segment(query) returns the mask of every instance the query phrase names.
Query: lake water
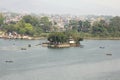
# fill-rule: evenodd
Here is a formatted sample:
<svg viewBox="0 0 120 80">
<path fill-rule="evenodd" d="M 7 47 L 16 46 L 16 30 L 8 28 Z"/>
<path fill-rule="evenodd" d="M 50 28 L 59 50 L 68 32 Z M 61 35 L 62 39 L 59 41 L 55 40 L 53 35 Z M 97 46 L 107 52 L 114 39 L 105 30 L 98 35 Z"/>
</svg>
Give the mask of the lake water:
<svg viewBox="0 0 120 80">
<path fill-rule="evenodd" d="M 45 41 L 41 40 L 6 40 L 0 39 L 0 80 L 120 80 L 120 40 L 85 40 L 80 43 L 85 46 L 83 48 L 77 47 L 65 48 L 57 49 L 53 49 L 45 47 L 40 46 L 42 45 L 38 45 L 36 44 L 40 44 Z M 21 50 L 21 48 L 25 48 L 24 47 L 28 49 L 26 50 Z M 31 46 L 29 49 L 28 44 L 31 44 Z M 7 61 L 14 61 L 12 62 L 5 62 Z M 111 55 L 105 55 L 107 54 L 113 54 Z M 105 48 L 100 48 L 100 47 L 104 47 Z"/>
</svg>

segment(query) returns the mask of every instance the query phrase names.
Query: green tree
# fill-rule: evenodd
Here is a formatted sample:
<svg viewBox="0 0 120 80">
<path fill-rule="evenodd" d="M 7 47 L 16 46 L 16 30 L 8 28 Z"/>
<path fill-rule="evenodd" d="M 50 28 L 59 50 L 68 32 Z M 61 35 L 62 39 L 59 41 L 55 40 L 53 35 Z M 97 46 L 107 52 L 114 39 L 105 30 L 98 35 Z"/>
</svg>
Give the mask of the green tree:
<svg viewBox="0 0 120 80">
<path fill-rule="evenodd" d="M 40 21 L 39 19 L 35 17 L 30 15 L 25 15 L 27 16 L 24 16 L 22 20 L 26 23 L 30 23 L 31 25 L 36 27 L 40 26 L 39 20 Z"/>
<path fill-rule="evenodd" d="M 79 32 L 82 31 L 83 25 L 83 21 L 79 20 L 81 21 L 78 21 L 79 27 L 78 25 L 78 30 Z"/>
<path fill-rule="evenodd" d="M 23 28 L 19 28 L 19 33 L 22 34 L 22 35 L 26 33 L 26 30 Z"/>
<path fill-rule="evenodd" d="M 22 20 L 18 22 L 15 26 L 17 28 L 17 32 L 21 34 L 33 35 L 34 34 L 34 30 L 33 26 L 29 23 L 26 23 Z"/>
<path fill-rule="evenodd" d="M 43 25 L 40 19 L 37 17 L 29 15 L 23 17 L 23 21 L 26 23 L 28 23 L 32 25 L 34 30 L 34 35 L 36 36 L 40 36 L 40 35 L 43 31 Z M 46 24 L 46 22 L 43 23 Z M 33 32 L 33 31 L 32 30 L 32 32 Z"/>
<path fill-rule="evenodd" d="M 70 31 L 65 32 L 65 35 L 69 36 L 67 37 L 71 37 L 77 42 L 75 43 L 80 43 L 78 42 L 83 40 L 83 36 L 81 36 L 81 34 L 77 31 L 72 30 Z"/>
<path fill-rule="evenodd" d="M 68 41 L 68 36 L 64 34 L 66 33 L 60 32 L 55 32 L 53 33 L 52 33 L 49 35 L 48 40 L 54 44 L 54 43 L 58 44 L 59 43 L 64 43 Z"/>
<path fill-rule="evenodd" d="M 8 24 L 10 25 L 5 24 L 2 29 L 3 30 L 6 32 L 8 32 L 17 31 L 17 27 L 13 24 Z"/>
<path fill-rule="evenodd" d="M 51 31 L 52 23 L 53 22 L 50 22 L 48 17 L 42 17 L 40 20 L 40 25 L 42 28 L 44 32 L 50 32 Z"/>
<path fill-rule="evenodd" d="M 26 32 L 25 33 L 29 35 L 33 35 L 34 34 L 34 30 L 32 25 L 29 23 L 25 23 L 25 28 Z"/>
<path fill-rule="evenodd" d="M 70 20 L 69 23 L 69 27 L 72 27 L 72 30 L 76 30 L 77 32 L 78 28 L 78 21 L 74 20 Z"/>
<path fill-rule="evenodd" d="M 2 24 L 3 25 L 5 17 L 4 17 L 2 13 L 0 13 L 0 28 Z"/>
<path fill-rule="evenodd" d="M 108 28 L 109 33 L 113 35 L 113 36 L 120 37 L 120 17 L 116 16 L 117 17 L 113 17 L 110 21 L 109 26 L 109 30 Z"/>
<path fill-rule="evenodd" d="M 107 36 L 108 34 L 107 27 L 108 27 L 107 23 L 103 20 L 99 20 L 101 21 L 97 21 L 93 23 L 92 30 L 92 34 L 102 36 L 100 37 L 104 36 Z"/>
<path fill-rule="evenodd" d="M 116 16 L 117 17 L 113 17 L 110 21 L 110 27 L 114 27 L 116 30 L 120 31 L 120 17 Z"/>
<path fill-rule="evenodd" d="M 43 34 L 43 30 L 39 27 L 34 27 L 34 35 L 36 36 L 40 36 L 41 34 L 42 32 Z"/>
<path fill-rule="evenodd" d="M 15 25 L 17 29 L 17 32 L 20 34 L 25 34 L 26 30 L 25 29 L 25 22 L 22 20 L 20 21 Z"/>
<path fill-rule="evenodd" d="M 82 30 L 84 32 L 89 32 L 91 25 L 89 21 L 87 20 L 85 21 L 83 21 L 83 25 Z"/>
</svg>

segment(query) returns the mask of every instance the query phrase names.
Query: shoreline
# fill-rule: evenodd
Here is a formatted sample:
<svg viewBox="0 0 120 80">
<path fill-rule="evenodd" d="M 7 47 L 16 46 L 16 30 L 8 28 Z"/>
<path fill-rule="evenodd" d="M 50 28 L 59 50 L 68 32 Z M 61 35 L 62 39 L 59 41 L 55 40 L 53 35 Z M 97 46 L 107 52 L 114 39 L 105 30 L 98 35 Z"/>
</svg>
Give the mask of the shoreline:
<svg viewBox="0 0 120 80">
<path fill-rule="evenodd" d="M 0 39 L 11 39 L 18 40 L 16 39 L 21 40 L 43 40 L 47 38 L 45 37 L 33 37 L 21 38 L 14 38 L 4 37 L 0 37 Z"/>
<path fill-rule="evenodd" d="M 46 39 L 46 37 L 35 37 L 26 35 L 22 36 L 11 36 L 13 37 L 6 35 L 0 35 L 0 39 L 15 39 L 28 40 L 39 40 Z"/>
<path fill-rule="evenodd" d="M 12 37 L 0 35 L 0 39 L 19 39 L 23 40 L 21 39 L 26 40 L 43 40 L 48 38 L 46 37 L 36 37 L 38 36 L 34 37 L 32 36 L 28 36 L 16 37 Z M 120 37 L 83 37 L 83 39 L 88 40 L 120 40 Z"/>
<path fill-rule="evenodd" d="M 120 37 L 105 37 L 107 38 L 103 37 L 85 37 L 82 39 L 91 40 L 120 40 Z"/>
<path fill-rule="evenodd" d="M 23 38 L 12 38 L 0 37 L 0 39 L 15 39 L 28 40 L 43 40 L 48 38 L 46 37 L 35 37 Z M 120 37 L 116 38 L 118 37 L 116 37 L 112 38 L 114 37 L 110 38 L 112 37 L 108 38 L 101 38 L 93 37 L 95 38 L 91 37 L 93 38 L 83 38 L 83 40 L 120 40 Z"/>
</svg>

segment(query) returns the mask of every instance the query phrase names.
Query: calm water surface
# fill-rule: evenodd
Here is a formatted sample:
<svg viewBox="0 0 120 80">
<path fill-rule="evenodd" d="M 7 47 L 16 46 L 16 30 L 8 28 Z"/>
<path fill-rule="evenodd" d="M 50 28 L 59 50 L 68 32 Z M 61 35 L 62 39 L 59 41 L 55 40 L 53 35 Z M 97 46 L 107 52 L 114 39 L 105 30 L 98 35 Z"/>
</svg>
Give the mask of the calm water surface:
<svg viewBox="0 0 120 80">
<path fill-rule="evenodd" d="M 36 45 L 45 41 L 41 40 L 6 40 L 0 39 L 0 80 L 120 80 L 120 40 L 85 40 L 80 43 L 85 46 L 83 48 L 77 47 L 66 48 L 58 49 L 53 49 L 45 47 L 40 46 L 42 45 Z M 31 44 L 32 47 L 28 48 L 28 44 Z M 24 47 L 28 49 L 26 50 L 21 50 L 21 48 L 25 48 Z M 107 54 L 112 54 L 112 56 L 106 55 Z M 12 62 L 5 62 L 7 61 L 14 61 Z M 104 47 L 105 48 L 100 48 L 100 47 Z"/>
</svg>

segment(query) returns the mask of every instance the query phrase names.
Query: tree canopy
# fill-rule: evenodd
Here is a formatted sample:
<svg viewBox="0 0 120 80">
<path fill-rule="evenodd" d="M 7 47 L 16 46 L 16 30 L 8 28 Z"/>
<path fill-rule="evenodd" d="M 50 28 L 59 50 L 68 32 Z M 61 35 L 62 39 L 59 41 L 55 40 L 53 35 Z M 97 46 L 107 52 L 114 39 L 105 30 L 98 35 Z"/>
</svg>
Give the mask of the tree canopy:
<svg viewBox="0 0 120 80">
<path fill-rule="evenodd" d="M 54 32 L 49 35 L 48 40 L 49 41 L 55 43 L 63 43 L 68 42 L 70 37 L 72 37 L 75 41 L 76 43 L 80 43 L 78 42 L 83 40 L 82 39 L 79 33 L 78 32 L 74 32 L 70 31 L 71 32 Z"/>
<path fill-rule="evenodd" d="M 22 19 L 25 23 L 29 23 L 33 26 L 37 26 L 35 27 L 41 26 L 39 25 L 40 23 L 39 22 L 40 20 L 34 16 L 28 15 L 24 16 Z"/>
<path fill-rule="evenodd" d="M 5 18 L 1 12 L 0 14 L 0 27 L 4 22 L 4 20 Z"/>
<path fill-rule="evenodd" d="M 46 32 L 50 32 L 50 30 L 52 26 L 52 22 L 50 22 L 48 17 L 42 17 L 40 20 L 40 26 L 41 26 L 43 31 Z"/>
<path fill-rule="evenodd" d="M 68 41 L 68 36 L 64 34 L 66 33 L 61 32 L 54 32 L 50 34 L 48 38 L 48 41 L 55 43 L 64 43 Z"/>
<path fill-rule="evenodd" d="M 67 34 L 69 34 L 69 36 L 72 36 L 77 42 L 81 36 L 82 33 L 82 37 L 88 35 L 86 36 L 90 36 L 93 35 L 91 36 L 107 37 L 107 36 L 114 37 L 120 37 L 120 17 L 118 16 L 112 18 L 108 20 L 98 20 L 93 22 L 89 20 L 77 20 L 73 19 L 69 20 L 69 22 L 64 24 L 66 30 L 65 33 L 59 33 L 60 31 L 62 32 L 62 30 L 59 29 L 61 28 L 57 26 L 60 26 L 56 24 L 58 24 L 57 21 L 53 21 L 49 19 L 51 18 L 45 16 L 41 17 L 37 16 L 29 15 L 24 16 L 22 19 L 17 22 L 5 23 L 3 22 L 5 22 L 5 18 L 3 14 L 1 12 L 0 15 L 0 29 L 5 31 L 6 32 L 10 32 L 15 31 L 20 34 L 25 34 L 35 36 L 40 36 L 42 32 L 43 33 L 59 32 L 55 34 L 59 34 L 59 36 L 62 36 L 64 34 L 68 36 Z M 60 38 L 58 38 L 59 42 L 62 42 Z"/>
</svg>

